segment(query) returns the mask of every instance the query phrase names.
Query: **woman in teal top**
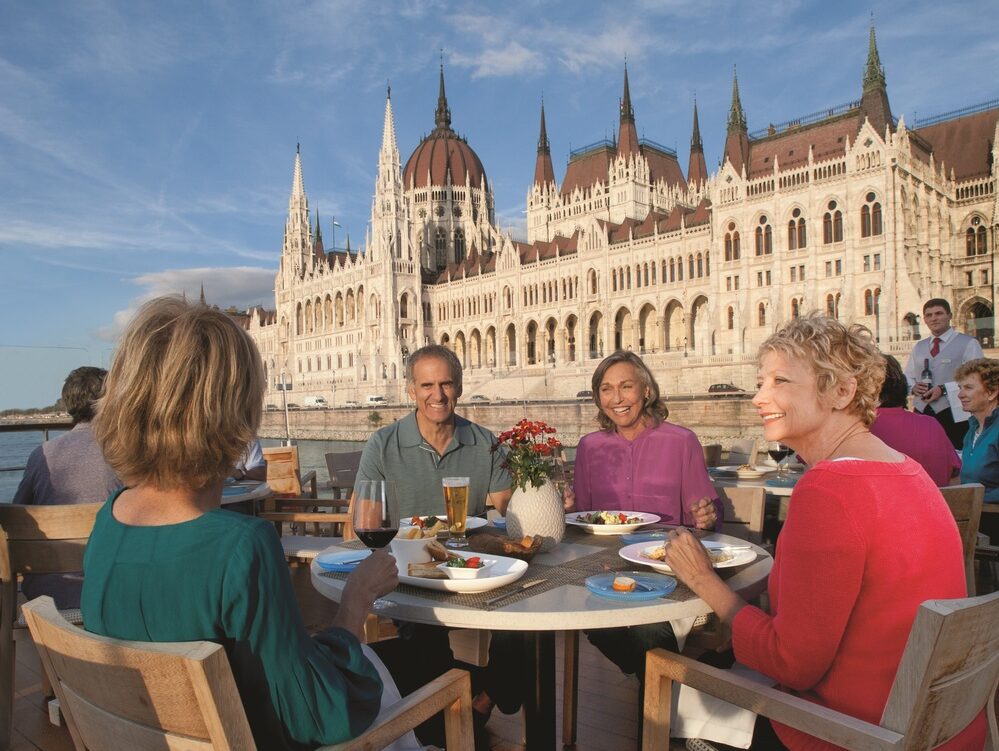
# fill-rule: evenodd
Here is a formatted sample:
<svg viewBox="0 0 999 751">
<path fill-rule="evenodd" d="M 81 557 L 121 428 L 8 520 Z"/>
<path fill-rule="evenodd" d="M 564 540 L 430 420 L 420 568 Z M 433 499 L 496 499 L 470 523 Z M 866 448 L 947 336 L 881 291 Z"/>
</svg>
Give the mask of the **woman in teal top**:
<svg viewBox="0 0 999 751">
<path fill-rule="evenodd" d="M 273 527 L 263 521 L 220 509 L 222 482 L 259 426 L 264 373 L 256 349 L 245 333 L 224 313 L 173 298 L 160 298 L 145 305 L 131 322 L 118 348 L 93 429 L 108 461 L 128 487 L 112 496 L 97 518 L 84 558 L 85 577 L 81 605 L 87 630 L 118 638 L 143 641 L 213 640 L 225 647 L 257 746 L 262 749 L 305 749 L 350 739 L 369 727 L 378 711 L 384 687 L 374 664 L 363 654 L 358 637 L 374 599 L 391 591 L 397 582 L 394 560 L 381 550 L 362 563 L 350 577 L 332 629 L 313 638 L 307 634 L 292 591 L 282 548 Z"/>
<path fill-rule="evenodd" d="M 999 503 L 999 418 L 999 361 L 987 358 L 978 358 L 962 364 L 954 374 L 959 387 L 959 396 L 963 409 L 971 414 L 968 421 L 969 429 L 964 441 L 962 452 L 962 467 L 960 477 L 962 483 L 982 483 L 985 487 L 985 503 Z"/>
</svg>

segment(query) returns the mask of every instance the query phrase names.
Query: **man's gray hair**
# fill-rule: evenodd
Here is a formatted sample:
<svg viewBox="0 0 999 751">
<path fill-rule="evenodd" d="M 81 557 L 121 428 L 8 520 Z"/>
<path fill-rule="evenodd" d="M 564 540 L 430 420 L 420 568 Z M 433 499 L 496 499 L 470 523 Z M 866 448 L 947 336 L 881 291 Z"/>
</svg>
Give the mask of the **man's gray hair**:
<svg viewBox="0 0 999 751">
<path fill-rule="evenodd" d="M 414 365 L 420 360 L 427 358 L 436 358 L 445 361 L 449 368 L 452 380 L 459 393 L 462 387 L 462 366 L 454 351 L 442 345 L 432 344 L 420 348 L 410 355 L 406 363 L 405 376 L 408 384 L 415 385 L 413 374 Z"/>
</svg>

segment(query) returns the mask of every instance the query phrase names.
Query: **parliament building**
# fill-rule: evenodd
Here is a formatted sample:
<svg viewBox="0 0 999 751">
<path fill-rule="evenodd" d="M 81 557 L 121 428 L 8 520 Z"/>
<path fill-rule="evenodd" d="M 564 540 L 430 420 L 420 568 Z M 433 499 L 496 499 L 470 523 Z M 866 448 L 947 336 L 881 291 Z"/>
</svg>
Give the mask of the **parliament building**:
<svg viewBox="0 0 999 751">
<path fill-rule="evenodd" d="M 999 226 L 999 100 L 910 125 L 893 116 L 872 25 L 860 100 L 750 133 L 734 76 L 722 167 L 708 173 L 695 103 L 686 172 L 675 150 L 639 136 L 625 68 L 617 136 L 572 152 L 560 183 L 555 176 L 542 104 L 535 172 L 526 196 L 527 240 L 519 242 L 495 223 L 493 190 L 483 164 L 469 143 L 454 130 L 441 70 L 434 128 L 403 163 L 398 149 L 391 94 L 387 98 L 369 226 L 362 248 L 327 251 L 305 191 L 301 152 L 296 154 L 273 310 L 250 309 L 245 325 L 262 353 L 268 376 L 267 403 L 279 404 L 282 377 L 289 383 L 288 400 L 301 404 L 305 396 L 325 396 L 334 407 L 380 394 L 390 402 L 404 401 L 403 367 L 409 353 L 430 341 L 452 347 L 465 366 L 465 394 L 508 399 L 565 398 L 588 386 L 598 360 L 619 347 L 643 354 L 667 394 L 702 393 L 710 383 L 727 381 L 749 389 L 755 382 L 755 350 L 782 323 L 815 309 L 871 328 L 883 349 L 904 360 L 914 340 L 926 335 L 919 319 L 923 300 L 944 296 L 953 304 L 955 325 L 993 347 L 995 248 Z"/>
</svg>

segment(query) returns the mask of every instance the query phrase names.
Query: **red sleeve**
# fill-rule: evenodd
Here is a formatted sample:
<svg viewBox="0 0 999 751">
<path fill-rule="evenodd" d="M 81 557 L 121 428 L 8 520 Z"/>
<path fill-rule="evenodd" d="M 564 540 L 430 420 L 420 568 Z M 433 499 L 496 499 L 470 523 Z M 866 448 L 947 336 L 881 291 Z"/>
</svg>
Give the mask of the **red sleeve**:
<svg viewBox="0 0 999 751">
<path fill-rule="evenodd" d="M 805 480 L 795 489 L 788 517 L 780 536 L 772 577 L 771 602 L 778 604 L 772 617 L 754 606 L 739 610 L 733 624 L 733 640 L 736 657 L 740 662 L 773 678 L 783 685 L 796 690 L 805 690 L 815 685 L 827 672 L 836 654 L 861 587 L 866 557 L 866 543 L 855 522 L 831 484 L 824 483 L 818 477 L 813 481 Z"/>
</svg>

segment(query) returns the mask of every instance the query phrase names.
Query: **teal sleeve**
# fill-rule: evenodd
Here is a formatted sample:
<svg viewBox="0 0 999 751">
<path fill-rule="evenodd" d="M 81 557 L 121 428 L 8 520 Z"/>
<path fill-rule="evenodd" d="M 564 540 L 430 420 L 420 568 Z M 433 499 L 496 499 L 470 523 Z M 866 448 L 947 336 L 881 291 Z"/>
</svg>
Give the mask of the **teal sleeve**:
<svg viewBox="0 0 999 751">
<path fill-rule="evenodd" d="M 235 676 L 256 738 L 276 729 L 261 726 L 278 724 L 289 748 L 308 748 L 341 742 L 357 736 L 371 725 L 379 710 L 383 685 L 373 664 L 362 653 L 359 641 L 345 629 L 334 628 L 312 639 L 306 631 L 292 588 L 279 538 L 269 524 L 251 525 L 234 549 L 223 582 L 223 630 L 232 639 L 230 655 Z"/>
</svg>

